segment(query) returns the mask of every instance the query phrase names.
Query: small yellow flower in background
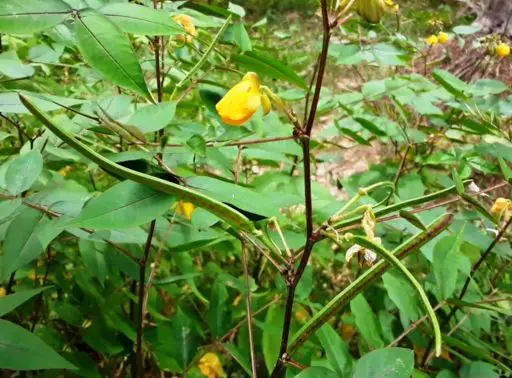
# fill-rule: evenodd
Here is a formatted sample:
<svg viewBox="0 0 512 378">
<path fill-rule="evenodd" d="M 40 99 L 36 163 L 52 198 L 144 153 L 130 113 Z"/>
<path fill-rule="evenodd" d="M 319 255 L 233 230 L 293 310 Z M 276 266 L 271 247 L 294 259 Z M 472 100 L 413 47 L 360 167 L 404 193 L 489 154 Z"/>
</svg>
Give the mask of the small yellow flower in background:
<svg viewBox="0 0 512 378">
<path fill-rule="evenodd" d="M 173 16 L 173 20 L 177 23 L 182 26 L 184 30 L 189 34 L 187 35 L 179 35 L 178 38 L 181 42 L 187 43 L 191 43 L 193 39 L 198 33 L 194 24 L 191 17 L 187 15 L 183 14 Z"/>
<path fill-rule="evenodd" d="M 397 4 L 392 0 L 385 0 L 385 4 L 389 9 L 389 10 L 393 12 L 398 13 L 400 9 L 399 5 Z"/>
<path fill-rule="evenodd" d="M 450 38 L 448 34 L 444 32 L 440 32 L 437 37 L 440 44 L 445 44 L 449 42 Z"/>
<path fill-rule="evenodd" d="M 504 198 L 498 198 L 494 203 L 491 209 L 491 213 L 494 215 L 498 216 L 499 219 L 504 219 L 502 220 L 508 221 L 512 215 L 512 201 L 508 199 Z"/>
<path fill-rule="evenodd" d="M 37 279 L 37 275 L 35 271 L 36 270 L 32 270 L 27 276 L 27 278 L 31 280 L 35 280 Z"/>
<path fill-rule="evenodd" d="M 269 110 L 268 106 L 270 102 L 268 98 L 264 99 L 265 95 L 262 95 L 260 84 L 260 79 L 256 73 L 248 72 L 241 81 L 229 90 L 226 94 L 216 105 L 217 112 L 225 124 L 235 126 L 240 126 L 249 121 L 263 103 L 265 110 Z"/>
<path fill-rule="evenodd" d="M 509 56 L 511 52 L 511 49 L 509 45 L 505 43 L 500 43 L 496 48 L 496 55 L 501 58 L 505 58 Z"/>
<path fill-rule="evenodd" d="M 438 37 L 435 35 L 431 35 L 424 41 L 428 44 L 426 45 L 432 46 L 437 45 L 439 41 Z"/>
<path fill-rule="evenodd" d="M 0 288 L 0 298 L 3 297 L 5 297 L 7 293 L 5 288 L 1 287 Z"/>
<path fill-rule="evenodd" d="M 194 204 L 189 202 L 179 201 L 176 206 L 176 213 L 179 215 L 183 215 L 185 219 L 189 220 L 189 222 L 192 218 L 192 213 L 194 212 L 195 208 Z"/>
<path fill-rule="evenodd" d="M 67 165 L 59 170 L 58 172 L 61 176 L 65 177 L 72 171 L 73 167 L 69 165 Z"/>
<path fill-rule="evenodd" d="M 299 308 L 295 313 L 295 318 L 301 323 L 306 323 L 310 316 L 308 312 L 303 308 Z"/>
<path fill-rule="evenodd" d="M 219 378 L 226 377 L 226 375 L 221 364 L 219 357 L 214 353 L 207 353 L 200 359 L 198 365 L 200 370 L 203 375 L 209 378 Z"/>
</svg>

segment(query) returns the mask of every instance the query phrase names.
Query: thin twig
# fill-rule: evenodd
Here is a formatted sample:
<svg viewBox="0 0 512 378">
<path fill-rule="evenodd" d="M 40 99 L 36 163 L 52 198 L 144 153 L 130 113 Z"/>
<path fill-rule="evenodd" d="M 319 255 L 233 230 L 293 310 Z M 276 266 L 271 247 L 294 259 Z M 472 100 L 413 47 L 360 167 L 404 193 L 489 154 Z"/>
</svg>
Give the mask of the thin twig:
<svg viewBox="0 0 512 378">
<path fill-rule="evenodd" d="M 257 378 L 256 361 L 256 354 L 255 350 L 254 337 L 252 316 L 252 304 L 249 275 L 248 267 L 247 246 L 243 240 L 241 243 L 242 259 L 246 284 L 246 303 L 247 319 L 249 338 L 249 343 L 251 360 L 252 374 L 252 378 Z"/>
</svg>

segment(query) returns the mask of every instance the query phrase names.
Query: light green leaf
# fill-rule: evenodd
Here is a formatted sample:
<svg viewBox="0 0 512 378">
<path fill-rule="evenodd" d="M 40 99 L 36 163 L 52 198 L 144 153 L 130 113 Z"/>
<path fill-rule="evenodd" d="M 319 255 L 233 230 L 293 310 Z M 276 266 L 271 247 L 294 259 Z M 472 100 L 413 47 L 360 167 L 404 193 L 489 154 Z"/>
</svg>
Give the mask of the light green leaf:
<svg viewBox="0 0 512 378">
<path fill-rule="evenodd" d="M 31 77 L 35 71 L 33 67 L 22 62 L 14 50 L 11 50 L 0 54 L 0 75 L 4 75 L 10 78 L 14 79 L 18 79 L 27 77 Z"/>
<path fill-rule="evenodd" d="M 458 275 L 460 240 L 457 235 L 452 235 L 443 238 L 437 242 L 434 248 L 433 261 L 433 270 L 437 286 L 439 289 L 441 297 L 440 299 L 449 299 L 455 290 Z"/>
<path fill-rule="evenodd" d="M 124 181 L 107 190 L 107 191 L 87 204 L 81 213 L 76 219 L 72 221 L 71 226 L 76 227 L 88 227 L 98 229 L 117 229 L 128 228 L 148 223 L 149 222 L 166 212 L 174 201 L 174 197 L 140 184 L 129 181 Z"/>
<path fill-rule="evenodd" d="M 508 90 L 508 86 L 504 83 L 500 81 L 491 79 L 481 79 L 474 82 L 470 89 L 471 93 L 476 96 L 484 96 L 492 94 L 500 94 Z"/>
<path fill-rule="evenodd" d="M 164 102 L 155 105 L 151 104 L 140 108 L 135 112 L 127 122 L 127 124 L 134 126 L 144 133 L 154 132 L 162 129 L 171 123 L 174 117 L 176 109 L 176 102 Z"/>
<path fill-rule="evenodd" d="M 39 338 L 25 329 L 17 325 L 5 320 L 0 320 L 0 369 L 19 370 L 23 371 L 34 370 L 59 369 L 76 369 L 76 367 L 67 361 Z"/>
<path fill-rule="evenodd" d="M 337 373 L 339 377 L 345 377 L 352 369 L 352 357 L 346 344 L 336 332 L 329 324 L 326 324 L 318 330 L 316 334 L 326 354 L 328 360 L 332 368 Z"/>
<path fill-rule="evenodd" d="M 75 27 L 75 31 L 79 48 L 87 62 L 107 78 L 116 84 L 133 91 L 154 102 L 145 82 L 143 74 L 137 58 L 128 39 L 116 25 L 105 16 L 98 12 L 91 9 L 87 9 L 79 13 L 76 18 Z"/>
<path fill-rule="evenodd" d="M 5 183 L 9 192 L 14 195 L 17 195 L 29 189 L 38 178 L 42 171 L 43 167 L 43 159 L 39 151 L 35 150 L 28 151 L 29 152 L 19 156 L 10 164 L 5 176 Z"/>
<path fill-rule="evenodd" d="M 214 283 L 212 287 L 209 303 L 208 320 L 208 324 L 213 336 L 218 339 L 225 334 L 229 329 L 230 325 L 230 313 L 227 309 L 226 303 L 229 298 L 227 289 L 225 284 L 218 278 Z"/>
<path fill-rule="evenodd" d="M 373 351 L 363 356 L 357 363 L 353 377 L 354 378 L 410 378 L 414 368 L 414 353 L 412 350 L 401 348 L 388 348 Z"/>
<path fill-rule="evenodd" d="M 322 367 L 311 367 L 304 370 L 296 376 L 294 377 L 297 378 L 339 378 L 341 377 L 329 369 Z"/>
<path fill-rule="evenodd" d="M 380 335 L 376 318 L 373 313 L 372 309 L 363 295 L 361 293 L 350 302 L 350 308 L 356 319 L 356 324 L 363 337 L 372 348 L 380 348 L 384 347 L 384 343 Z"/>
<path fill-rule="evenodd" d="M 22 92 L 31 98 L 29 99 L 44 111 L 52 111 L 62 109 L 61 104 L 69 107 L 87 102 L 87 101 L 78 99 L 61 97 L 44 94 L 39 94 L 28 92 Z M 6 93 L 0 93 L 0 112 L 7 114 L 13 113 L 16 114 L 31 114 L 20 101 L 18 93 L 10 92 Z"/>
<path fill-rule="evenodd" d="M 268 370 L 271 372 L 279 356 L 280 340 L 282 325 L 284 314 L 284 309 L 277 306 L 273 306 L 268 310 L 265 321 L 263 332 L 262 344 L 265 363 Z"/>
<path fill-rule="evenodd" d="M 459 373 L 459 378 L 498 378 L 499 376 L 496 370 L 495 366 L 491 365 L 491 364 L 480 361 L 475 361 L 470 364 L 463 366 Z"/>
<path fill-rule="evenodd" d="M 465 82 L 461 80 L 451 73 L 447 71 L 435 69 L 432 74 L 435 80 L 445 88 L 450 93 L 457 97 L 464 98 L 468 98 L 467 94 L 469 93 L 469 86 Z"/>
<path fill-rule="evenodd" d="M 222 345 L 227 351 L 237 362 L 244 370 L 248 375 L 252 375 L 251 367 L 248 361 L 245 360 L 245 358 L 242 353 L 235 344 L 233 344 L 223 343 Z"/>
<path fill-rule="evenodd" d="M 253 71 L 264 77 L 268 76 L 279 80 L 283 80 L 307 90 L 307 86 L 302 78 L 282 62 L 262 53 L 248 52 L 235 58 L 236 63 L 249 71 Z"/>
<path fill-rule="evenodd" d="M 245 27 L 243 23 L 237 23 L 232 25 L 227 29 L 222 38 L 226 42 L 230 42 L 235 44 L 240 47 L 242 52 L 251 51 L 252 49 L 252 44 L 249 36 Z"/>
<path fill-rule="evenodd" d="M 52 27 L 64 21 L 70 14 L 71 10 L 70 6 L 61 0 L 2 0 L 0 3 L 0 32 L 4 33 L 21 34 L 27 34 L 36 33 Z"/>
<path fill-rule="evenodd" d="M 31 290 L 19 291 L 13 294 L 8 295 L 4 297 L 0 297 L 0 317 L 4 316 L 33 297 L 46 290 L 51 288 L 51 286 L 46 286 L 48 287 L 43 287 Z"/>
<path fill-rule="evenodd" d="M 13 215 L 16 210 L 22 205 L 22 199 L 20 198 L 15 198 L 17 199 L 4 201 L 0 203 L 0 221 L 2 221 L 8 218 Z"/>
<path fill-rule="evenodd" d="M 161 10 L 157 10 L 152 8 L 131 3 L 113 3 L 102 7 L 99 11 L 106 16 L 118 26 L 124 32 L 142 35 L 157 36 L 185 34 L 183 28 L 174 21 L 172 19 L 169 13 Z"/>
<path fill-rule="evenodd" d="M 43 246 L 35 233 L 36 229 L 43 217 L 43 213 L 39 211 L 30 208 L 26 208 L 12 221 L 7 230 L 3 248 L 3 265 L 2 263 L 3 272 L 0 276 L 0 280 L 5 280 L 17 269 L 29 263 L 37 258 L 44 250 Z"/>
<path fill-rule="evenodd" d="M 417 320 L 421 315 L 420 306 L 416 292 L 405 278 L 391 273 L 386 273 L 383 277 L 384 284 L 389 296 L 398 308 L 402 314 L 404 316 L 411 321 Z"/>
</svg>

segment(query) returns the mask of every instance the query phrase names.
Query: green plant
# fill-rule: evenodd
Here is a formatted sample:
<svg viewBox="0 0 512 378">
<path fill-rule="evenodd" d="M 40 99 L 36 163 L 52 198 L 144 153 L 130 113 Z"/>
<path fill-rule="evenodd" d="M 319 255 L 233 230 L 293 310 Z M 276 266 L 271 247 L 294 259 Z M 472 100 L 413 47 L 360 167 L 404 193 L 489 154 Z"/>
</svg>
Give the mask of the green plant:
<svg viewBox="0 0 512 378">
<path fill-rule="evenodd" d="M 245 26 L 245 9 L 234 4 L 158 1 L 121 1 L 5 0 L 0 3 L 0 199 L 0 368 L 6 376 L 138 377 L 170 375 L 188 377 L 383 377 L 495 377 L 510 374 L 512 335 L 509 331 L 512 202 L 508 198 L 512 156 L 511 101 L 508 85 L 488 77 L 469 83 L 438 67 L 443 62 L 432 51 L 448 49 L 445 45 L 426 46 L 422 38 L 400 34 L 401 14 L 389 14 L 385 24 L 368 24 L 343 3 L 321 0 L 320 39 L 299 52 L 293 35 L 272 34 L 261 25 Z M 371 146 L 391 146 L 379 163 L 357 173 L 335 174 L 342 157 L 366 153 Z M 445 37 L 463 42 L 470 27 L 457 27 Z M 493 67 L 504 63 L 489 47 L 485 63 Z"/>
</svg>

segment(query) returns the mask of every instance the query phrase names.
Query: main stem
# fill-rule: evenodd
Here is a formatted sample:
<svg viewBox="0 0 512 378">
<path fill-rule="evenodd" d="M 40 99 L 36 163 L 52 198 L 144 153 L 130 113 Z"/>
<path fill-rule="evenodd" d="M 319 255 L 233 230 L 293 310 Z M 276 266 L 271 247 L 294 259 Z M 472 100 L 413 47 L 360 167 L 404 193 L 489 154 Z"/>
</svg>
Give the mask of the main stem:
<svg viewBox="0 0 512 378">
<path fill-rule="evenodd" d="M 140 261 L 139 272 L 138 302 L 137 321 L 136 353 L 137 378 L 144 378 L 144 361 L 142 348 L 143 340 L 144 318 L 144 300 L 146 292 L 145 277 L 146 279 L 146 269 L 149 258 L 149 254 L 156 225 L 156 220 L 153 220 L 150 225 L 143 255 Z"/>
<path fill-rule="evenodd" d="M 322 0 L 321 3 L 324 32 L 322 50 L 318 60 L 317 65 L 315 92 L 312 100 L 310 112 L 305 126 L 305 130 L 300 130 L 301 134 L 301 141 L 303 157 L 304 182 L 306 217 L 306 240 L 303 255 L 296 271 L 290 274 L 287 281 L 288 288 L 280 349 L 279 358 L 270 378 L 279 378 L 284 376 L 286 372 L 287 351 L 290 334 L 296 288 L 306 268 L 316 241 L 314 229 L 313 218 L 312 186 L 311 181 L 311 160 L 310 141 L 320 97 L 327 61 L 330 38 L 330 30 L 327 5 L 326 0 Z"/>
</svg>

